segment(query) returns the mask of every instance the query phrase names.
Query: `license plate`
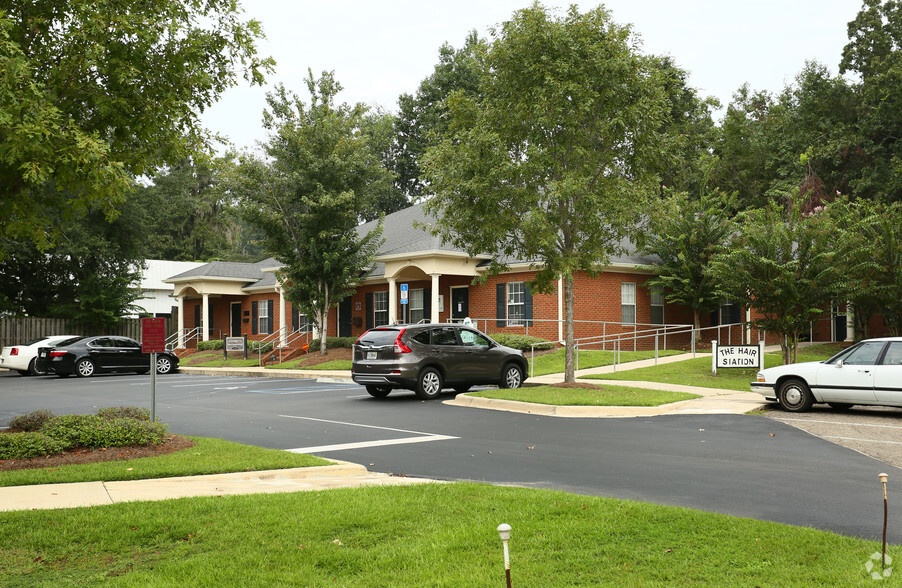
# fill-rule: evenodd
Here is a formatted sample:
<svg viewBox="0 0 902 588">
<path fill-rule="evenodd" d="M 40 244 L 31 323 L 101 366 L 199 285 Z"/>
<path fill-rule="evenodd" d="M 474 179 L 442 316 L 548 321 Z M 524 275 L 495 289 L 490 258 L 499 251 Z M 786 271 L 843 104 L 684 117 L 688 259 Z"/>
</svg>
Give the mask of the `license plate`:
<svg viewBox="0 0 902 588">
<path fill-rule="evenodd" d="M 373 360 L 377 359 L 378 353 L 379 352 L 373 351 L 369 351 L 367 352 L 366 353 L 366 359 L 369 360 Z"/>
</svg>

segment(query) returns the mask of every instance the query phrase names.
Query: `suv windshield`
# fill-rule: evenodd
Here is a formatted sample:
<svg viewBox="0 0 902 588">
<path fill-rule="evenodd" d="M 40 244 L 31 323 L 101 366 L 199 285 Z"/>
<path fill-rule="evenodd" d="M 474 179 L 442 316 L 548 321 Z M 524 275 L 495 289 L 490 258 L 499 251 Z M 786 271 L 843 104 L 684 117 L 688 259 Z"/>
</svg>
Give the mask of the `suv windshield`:
<svg viewBox="0 0 902 588">
<path fill-rule="evenodd" d="M 393 345 L 397 338 L 399 333 L 399 331 L 395 329 L 377 329 L 366 332 L 358 342 L 358 344 L 364 344 L 374 346 L 378 346 Z"/>
</svg>

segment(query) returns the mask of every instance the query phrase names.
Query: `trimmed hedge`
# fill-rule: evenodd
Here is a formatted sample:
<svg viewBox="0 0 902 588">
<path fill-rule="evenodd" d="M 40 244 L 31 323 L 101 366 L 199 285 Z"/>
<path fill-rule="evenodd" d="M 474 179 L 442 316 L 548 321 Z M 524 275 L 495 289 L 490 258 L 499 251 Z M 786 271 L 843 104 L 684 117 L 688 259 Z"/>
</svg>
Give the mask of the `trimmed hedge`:
<svg viewBox="0 0 902 588">
<path fill-rule="evenodd" d="M 25 459 L 50 455 L 62 452 L 65 448 L 63 444 L 57 440 L 40 432 L 23 432 L 21 433 L 9 433 L 0 435 L 0 459 Z"/>
<path fill-rule="evenodd" d="M 537 344 L 534 349 L 539 350 L 553 349 L 556 345 L 555 342 L 536 337 L 518 334 L 497 333 L 489 336 L 500 344 L 527 352 L 531 351 L 533 344 Z"/>
<path fill-rule="evenodd" d="M 199 341 L 197 343 L 197 350 L 200 351 L 218 350 L 222 350 L 224 346 L 224 341 L 221 339 L 213 339 L 215 340 Z"/>
<path fill-rule="evenodd" d="M 351 348 L 356 341 L 356 337 L 327 337 L 326 341 L 326 345 L 327 349 L 338 348 Z M 316 346 L 318 347 L 318 342 Z"/>
<path fill-rule="evenodd" d="M 150 421 L 150 410 L 146 408 L 121 406 L 119 407 L 110 407 L 98 409 L 96 414 L 102 418 L 108 419 L 123 418 L 128 418 L 143 421 Z"/>
</svg>

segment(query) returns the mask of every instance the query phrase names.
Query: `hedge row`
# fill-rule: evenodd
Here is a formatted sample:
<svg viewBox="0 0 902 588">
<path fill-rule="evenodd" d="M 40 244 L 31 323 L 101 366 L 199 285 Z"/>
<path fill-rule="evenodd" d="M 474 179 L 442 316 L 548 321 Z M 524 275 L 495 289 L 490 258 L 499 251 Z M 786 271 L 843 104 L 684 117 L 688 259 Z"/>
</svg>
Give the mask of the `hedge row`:
<svg viewBox="0 0 902 588">
<path fill-rule="evenodd" d="M 0 434 L 0 459 L 22 459 L 50 455 L 78 447 L 93 449 L 107 447 L 160 444 L 164 441 L 167 428 L 163 423 L 150 422 L 148 409 L 133 407 L 112 407 L 100 409 L 93 415 L 72 415 L 56 416 L 45 410 L 35 411 L 10 420 L 9 426 L 24 432 Z"/>
<path fill-rule="evenodd" d="M 552 349 L 556 346 L 555 342 L 546 340 L 536 337 L 524 335 L 516 334 L 496 333 L 491 335 L 492 339 L 501 344 L 510 347 L 526 352 L 532 351 L 534 343 L 536 350 Z"/>
</svg>

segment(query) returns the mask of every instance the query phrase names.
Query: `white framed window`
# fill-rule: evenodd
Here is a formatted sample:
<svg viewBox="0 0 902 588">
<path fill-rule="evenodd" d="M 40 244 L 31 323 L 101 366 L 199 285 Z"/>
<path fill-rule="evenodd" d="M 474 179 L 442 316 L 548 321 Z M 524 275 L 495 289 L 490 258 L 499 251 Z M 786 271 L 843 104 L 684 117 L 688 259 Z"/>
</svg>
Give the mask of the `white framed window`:
<svg viewBox="0 0 902 588">
<path fill-rule="evenodd" d="M 270 334 L 269 308 L 269 304 L 265 301 L 264 301 L 258 305 L 258 334 Z"/>
<path fill-rule="evenodd" d="M 720 319 L 719 324 L 724 325 L 738 323 L 742 321 L 739 313 L 740 310 L 738 304 L 737 306 L 733 300 L 726 300 L 721 302 L 720 311 Z"/>
<path fill-rule="evenodd" d="M 415 289 L 408 292 L 409 322 L 415 324 L 426 318 L 424 314 L 424 289 Z"/>
<path fill-rule="evenodd" d="M 664 297 L 662 292 L 654 290 L 652 290 L 650 294 L 650 308 L 651 312 L 650 315 L 651 323 L 662 325 L 664 324 Z"/>
<path fill-rule="evenodd" d="M 387 290 L 382 292 L 373 292 L 373 325 L 375 326 L 388 325 L 388 294 Z"/>
<path fill-rule="evenodd" d="M 507 326 L 521 326 L 524 324 L 525 312 L 525 282 L 510 282 L 506 284 L 506 294 Z"/>
<path fill-rule="evenodd" d="M 636 324 L 636 283 L 621 283 L 621 290 L 622 324 Z"/>
</svg>

